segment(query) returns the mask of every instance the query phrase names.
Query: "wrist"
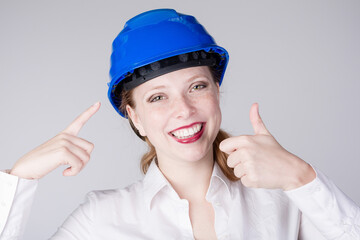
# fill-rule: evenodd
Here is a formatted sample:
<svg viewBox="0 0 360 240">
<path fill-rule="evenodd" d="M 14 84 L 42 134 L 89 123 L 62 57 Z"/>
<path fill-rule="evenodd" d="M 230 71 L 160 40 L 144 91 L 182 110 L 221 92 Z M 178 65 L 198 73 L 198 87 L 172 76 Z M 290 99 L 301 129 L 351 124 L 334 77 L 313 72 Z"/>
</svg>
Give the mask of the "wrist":
<svg viewBox="0 0 360 240">
<path fill-rule="evenodd" d="M 13 167 L 12 169 L 8 169 L 7 172 L 8 174 L 13 175 L 19 177 L 20 177 L 16 172 L 16 170 L 15 172 Z"/>
<path fill-rule="evenodd" d="M 23 176 L 25 175 L 18 171 L 17 170 L 14 166 L 12 169 L 8 170 L 8 172 L 7 173 L 11 175 L 15 176 L 19 178 L 31 180 L 33 179 L 28 177 L 29 176 Z"/>
<path fill-rule="evenodd" d="M 295 170 L 292 175 L 290 180 L 287 185 L 283 187 L 284 192 L 285 191 L 292 190 L 298 188 L 307 184 L 314 180 L 316 177 L 316 173 L 312 167 L 311 166 L 311 165 L 302 160 L 303 159 L 298 158 L 298 163 L 294 169 Z"/>
</svg>

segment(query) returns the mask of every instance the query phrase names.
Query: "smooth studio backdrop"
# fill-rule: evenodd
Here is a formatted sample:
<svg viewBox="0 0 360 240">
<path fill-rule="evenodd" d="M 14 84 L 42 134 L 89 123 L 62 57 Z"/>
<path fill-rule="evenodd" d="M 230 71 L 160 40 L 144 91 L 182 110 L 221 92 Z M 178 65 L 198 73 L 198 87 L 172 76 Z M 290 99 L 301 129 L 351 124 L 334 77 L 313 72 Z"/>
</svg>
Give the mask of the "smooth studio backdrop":
<svg viewBox="0 0 360 240">
<path fill-rule="evenodd" d="M 141 12 L 157 8 L 174 8 L 179 12 L 194 15 L 214 37 L 219 45 L 224 47 L 230 52 L 230 60 L 221 91 L 221 101 L 223 117 L 222 128 L 235 135 L 254 134 L 248 117 L 252 102 L 259 102 L 261 115 L 267 127 L 283 147 L 321 169 L 349 196 L 360 205 L 360 192 L 358 173 L 360 169 L 360 82 L 360 2 L 356 0 L 333 1 L 329 0 L 297 1 L 208 1 L 172 1 L 158 0 L 126 1 L 122 0 L 104 1 L 20 1 L 0 0 L 0 160 L 0 169 L 11 168 L 17 159 L 27 152 L 54 136 L 68 125 L 78 114 L 97 101 L 103 102 L 101 109 L 80 132 L 80 136 L 94 143 L 95 147 L 90 162 L 77 177 L 62 177 L 63 167 L 41 179 L 24 239 L 48 239 L 68 216 L 83 200 L 86 193 L 92 190 L 124 187 L 142 178 L 139 166 L 140 157 L 147 148 L 132 132 L 126 120 L 122 119 L 111 106 L 106 95 L 112 41 L 120 31 L 127 20 Z"/>
</svg>

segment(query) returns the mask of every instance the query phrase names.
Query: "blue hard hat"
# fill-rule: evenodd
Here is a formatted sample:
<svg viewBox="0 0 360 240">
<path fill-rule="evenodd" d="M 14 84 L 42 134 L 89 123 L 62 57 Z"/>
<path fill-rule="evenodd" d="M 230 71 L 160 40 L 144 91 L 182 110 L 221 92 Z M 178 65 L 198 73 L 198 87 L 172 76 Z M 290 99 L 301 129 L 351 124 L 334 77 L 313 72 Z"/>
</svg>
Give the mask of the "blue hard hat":
<svg viewBox="0 0 360 240">
<path fill-rule="evenodd" d="M 113 49 L 111 57 L 110 78 L 108 94 L 109 99 L 113 106 L 120 115 L 125 117 L 125 114 L 118 109 L 121 104 L 121 97 L 118 93 L 124 88 L 128 90 L 133 88 L 148 80 L 166 73 L 187 67 L 205 65 L 214 67 L 221 72 L 221 76 L 219 84 L 221 84 L 229 58 L 226 50 L 216 44 L 214 40 L 207 32 L 201 24 L 192 16 L 179 13 L 172 9 L 157 9 L 142 13 L 127 21 L 123 29 L 115 39 L 112 45 Z"/>
</svg>

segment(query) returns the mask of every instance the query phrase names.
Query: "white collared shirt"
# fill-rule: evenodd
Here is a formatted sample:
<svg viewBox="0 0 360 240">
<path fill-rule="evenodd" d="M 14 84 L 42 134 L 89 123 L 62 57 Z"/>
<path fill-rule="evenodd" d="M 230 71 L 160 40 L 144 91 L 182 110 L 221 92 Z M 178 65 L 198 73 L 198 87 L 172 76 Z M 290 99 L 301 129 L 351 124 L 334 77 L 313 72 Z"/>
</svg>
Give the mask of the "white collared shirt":
<svg viewBox="0 0 360 240">
<path fill-rule="evenodd" d="M 360 239 L 360 210 L 358 206 L 341 192 L 325 175 L 318 171 L 316 179 L 302 187 L 289 191 L 247 188 L 242 185 L 241 181 L 231 182 L 226 178 L 217 164 L 215 164 L 206 198 L 213 206 L 215 214 L 215 230 L 218 239 L 242 239 L 247 240 L 264 239 L 268 240 L 327 239 Z M 58 230 L 51 239 L 60 240 L 87 239 L 194 239 L 189 214 L 189 204 L 187 200 L 180 198 L 153 161 L 144 179 L 122 189 L 90 192 L 87 196 L 86 201 L 75 210 Z M 4 228 L 0 239 L 17 239 L 17 233 L 21 233 L 25 220 L 16 217 L 21 212 L 27 211 L 31 207 L 26 206 L 24 197 L 17 199 L 26 192 L 34 192 L 25 196 L 32 199 L 38 181 L 24 181 L 20 179 L 14 198 L 6 197 L 11 209 L 0 206 L 0 232 Z M 6 184 L 0 185 L 0 193 L 6 195 L 5 189 L 10 187 Z M 1 173 L 3 180 L 12 178 L 5 173 Z"/>
</svg>

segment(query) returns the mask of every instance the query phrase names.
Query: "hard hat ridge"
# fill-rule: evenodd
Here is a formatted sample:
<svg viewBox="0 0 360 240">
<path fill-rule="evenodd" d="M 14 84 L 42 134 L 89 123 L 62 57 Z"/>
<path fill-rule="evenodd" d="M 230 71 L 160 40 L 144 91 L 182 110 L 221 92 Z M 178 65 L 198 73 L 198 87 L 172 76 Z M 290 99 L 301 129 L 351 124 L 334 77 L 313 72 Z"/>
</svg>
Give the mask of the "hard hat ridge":
<svg viewBox="0 0 360 240">
<path fill-rule="evenodd" d="M 125 23 L 124 30 L 127 31 L 142 27 L 159 23 L 163 21 L 168 21 L 175 20 L 179 18 L 179 14 L 173 9 L 156 9 L 145 12 L 144 12 L 130 19 Z"/>
</svg>

